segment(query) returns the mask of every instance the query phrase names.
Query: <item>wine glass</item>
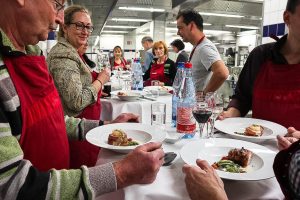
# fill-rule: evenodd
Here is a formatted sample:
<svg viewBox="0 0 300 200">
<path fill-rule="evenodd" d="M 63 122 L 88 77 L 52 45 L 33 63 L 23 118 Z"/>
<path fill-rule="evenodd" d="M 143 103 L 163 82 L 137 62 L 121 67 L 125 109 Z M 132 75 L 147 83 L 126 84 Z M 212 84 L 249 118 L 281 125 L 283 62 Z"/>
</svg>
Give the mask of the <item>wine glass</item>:
<svg viewBox="0 0 300 200">
<path fill-rule="evenodd" d="M 193 112 L 194 119 L 195 118 L 199 125 L 199 130 L 200 138 L 207 138 L 211 135 L 208 132 L 208 126 L 207 122 L 208 122 L 212 114 L 213 110 L 213 105 L 210 101 L 212 100 L 206 95 L 198 95 L 196 99 L 196 102 L 192 112 Z M 207 125 L 207 129 L 206 131 L 207 135 L 204 135 L 204 126 Z"/>
<path fill-rule="evenodd" d="M 224 106 L 224 99 L 223 94 L 220 94 L 216 92 L 211 92 L 206 94 L 209 96 L 210 102 L 212 104 L 213 108 L 213 110 L 210 122 L 211 127 L 210 136 L 211 137 L 213 136 L 214 132 L 214 128 L 215 122 L 217 118 L 223 110 Z"/>
</svg>

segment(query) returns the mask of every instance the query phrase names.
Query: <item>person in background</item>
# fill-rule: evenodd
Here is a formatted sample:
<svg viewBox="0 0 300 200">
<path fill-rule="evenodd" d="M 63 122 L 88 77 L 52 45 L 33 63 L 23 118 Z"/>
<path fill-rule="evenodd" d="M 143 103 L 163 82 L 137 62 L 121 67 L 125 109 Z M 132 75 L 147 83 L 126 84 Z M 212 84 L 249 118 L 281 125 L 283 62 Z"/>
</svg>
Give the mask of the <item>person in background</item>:
<svg viewBox="0 0 300 200">
<path fill-rule="evenodd" d="M 143 77 L 143 78 L 145 82 L 144 84 L 148 86 L 151 85 L 151 81 L 155 80 L 159 80 L 162 84 L 163 85 L 172 86 L 176 73 L 176 68 L 175 64 L 172 60 L 168 58 L 168 50 L 166 45 L 163 41 L 159 41 L 154 43 L 152 50 L 152 52 L 155 56 L 155 57 L 150 64 L 149 68 L 148 69 L 145 73 Z"/>
<path fill-rule="evenodd" d="M 78 48 L 78 53 L 82 60 L 92 69 L 96 67 L 96 63 L 95 63 L 91 60 L 90 60 L 86 54 L 86 53 L 88 46 L 88 41 L 87 43 Z"/>
<path fill-rule="evenodd" d="M 119 46 L 115 46 L 113 50 L 113 56 L 110 61 L 111 69 L 114 70 L 128 70 L 127 66 L 127 62 L 123 56 L 123 51 L 121 47 Z"/>
<path fill-rule="evenodd" d="M 286 127 L 293 126 L 300 131 L 300 106 L 299 102 L 300 96 L 300 36 L 299 32 L 300 28 L 299 19 L 300 21 L 300 0 L 289 0 L 283 15 L 283 20 L 290 31 L 276 42 L 261 45 L 255 48 L 249 55 L 239 77 L 233 98 L 230 102 L 227 110 L 220 115 L 219 119 L 244 116 L 252 109 L 252 117 L 267 120 L 278 123 Z"/>
<path fill-rule="evenodd" d="M 98 125 L 99 121 L 95 121 L 68 117 L 64 118 L 63 109 L 59 96 L 41 51 L 36 44 L 47 39 L 49 31 L 57 30 L 57 25 L 63 22 L 64 0 L 47 1 L 33 0 L 14 1 L 0 0 L 0 5 L 4 7 L 0 17 L 0 70 L 1 82 L 0 92 L 1 96 L 0 117 L 0 193 L 1 199 L 46 199 L 50 197 L 57 199 L 93 199 L 97 196 L 134 184 L 143 184 L 153 182 L 162 163 L 164 154 L 161 148 L 161 143 L 150 143 L 138 147 L 124 158 L 116 162 L 89 168 L 85 166 L 75 170 L 68 170 L 69 155 L 67 134 L 74 138 L 83 138 L 87 131 Z M 128 115 L 122 115 L 124 119 Z"/>
<path fill-rule="evenodd" d="M 144 61 L 142 67 L 144 74 L 149 68 L 150 64 L 153 59 L 152 46 L 153 48 L 153 39 L 149 36 L 144 36 L 141 41 L 142 45 L 144 49 Z"/>
<path fill-rule="evenodd" d="M 185 49 L 185 45 L 180 39 L 176 39 L 169 45 L 171 45 L 174 51 L 174 52 L 178 54 L 176 60 L 176 66 L 177 66 L 179 62 L 184 62 L 184 63 L 188 62 L 189 56 L 187 53 L 186 51 L 185 53 L 184 47 Z"/>
<path fill-rule="evenodd" d="M 179 12 L 177 16 L 177 21 L 178 35 L 180 35 L 184 42 L 189 42 L 193 45 L 193 49 L 190 55 L 189 60 L 192 64 L 193 77 L 196 91 L 199 92 L 203 91 L 205 94 L 209 92 L 214 92 L 222 85 L 229 75 L 229 71 L 222 60 L 216 47 L 210 40 L 206 38 L 203 32 L 203 20 L 200 14 L 193 10 L 185 10 Z"/>
<path fill-rule="evenodd" d="M 252 106 L 254 116 L 270 120 L 276 120 L 275 122 L 287 125 L 291 124 L 299 128 L 289 127 L 288 132 L 285 137 L 279 136 L 277 138 L 278 145 L 280 152 L 276 155 L 273 166 L 274 172 L 284 194 L 286 199 L 300 199 L 300 187 L 299 183 L 300 177 L 300 147 L 299 114 L 300 74 L 300 57 L 298 56 L 300 51 L 300 36 L 299 32 L 300 28 L 300 0 L 288 0 L 283 16 L 284 21 L 289 29 L 289 33 L 276 42 L 262 45 L 255 48 L 250 54 L 244 67 L 239 79 L 236 91 L 238 92 L 230 103 L 228 111 L 224 112 L 220 118 L 244 116 L 248 110 Z M 183 166 L 183 172 L 187 175 L 185 180 L 187 189 L 190 195 L 191 199 L 210 199 L 210 196 L 216 195 L 214 199 L 227 199 L 222 182 L 208 163 L 204 161 L 196 161 L 199 167 L 195 167 L 187 165 Z"/>
</svg>

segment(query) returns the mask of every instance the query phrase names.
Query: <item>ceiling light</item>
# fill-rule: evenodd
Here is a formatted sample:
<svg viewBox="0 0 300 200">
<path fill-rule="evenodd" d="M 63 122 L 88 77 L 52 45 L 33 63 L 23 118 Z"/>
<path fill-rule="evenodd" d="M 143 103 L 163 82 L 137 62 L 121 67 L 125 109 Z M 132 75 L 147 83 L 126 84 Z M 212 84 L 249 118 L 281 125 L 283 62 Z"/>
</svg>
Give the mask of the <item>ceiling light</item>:
<svg viewBox="0 0 300 200">
<path fill-rule="evenodd" d="M 254 26 L 248 26 L 234 25 L 224 25 L 227 27 L 237 28 L 250 29 L 257 30 L 261 28 Z"/>
<path fill-rule="evenodd" d="M 152 21 L 147 19 L 143 19 L 129 18 L 113 18 L 110 20 L 117 21 L 124 21 L 139 22 L 145 22 Z"/>
<path fill-rule="evenodd" d="M 121 29 L 125 29 L 138 28 L 138 26 L 131 26 L 117 25 L 105 25 L 105 28 L 112 28 Z"/>
<path fill-rule="evenodd" d="M 232 33 L 230 31 L 218 30 L 204 30 L 203 32 L 206 34 L 212 34 L 210 35 L 221 34 L 227 34 Z"/>
<path fill-rule="evenodd" d="M 102 33 L 129 33 L 126 31 L 113 31 L 106 30 L 102 31 Z"/>
<path fill-rule="evenodd" d="M 203 12 L 199 12 L 199 14 L 204 15 L 214 16 L 227 17 L 239 18 L 243 18 L 245 16 L 239 15 L 235 15 L 227 14 L 215 13 Z"/>
<path fill-rule="evenodd" d="M 203 23 L 204 26 L 211 26 L 213 24 L 207 23 Z M 173 21 L 175 22 L 171 22 L 171 24 L 177 24 L 177 21 Z"/>
<path fill-rule="evenodd" d="M 139 11 L 154 12 L 165 12 L 165 9 L 159 9 L 151 7 L 150 8 L 134 7 L 119 7 L 120 10 L 126 10 Z"/>
</svg>

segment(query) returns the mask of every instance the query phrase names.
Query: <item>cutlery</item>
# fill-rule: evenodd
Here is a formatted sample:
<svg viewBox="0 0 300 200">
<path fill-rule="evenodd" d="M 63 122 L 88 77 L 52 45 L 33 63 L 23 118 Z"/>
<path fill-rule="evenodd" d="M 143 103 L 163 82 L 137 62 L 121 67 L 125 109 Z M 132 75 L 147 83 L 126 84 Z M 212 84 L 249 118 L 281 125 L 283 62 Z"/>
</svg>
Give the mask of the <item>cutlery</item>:
<svg viewBox="0 0 300 200">
<path fill-rule="evenodd" d="M 164 157 L 164 161 L 163 166 L 167 166 L 171 165 L 172 161 L 176 158 L 177 154 L 173 152 L 168 152 L 166 153 L 165 153 Z"/>
<path fill-rule="evenodd" d="M 146 99 L 152 101 L 156 101 L 156 99 L 144 96 L 145 95 L 141 95 L 140 98 L 142 99 Z"/>
</svg>

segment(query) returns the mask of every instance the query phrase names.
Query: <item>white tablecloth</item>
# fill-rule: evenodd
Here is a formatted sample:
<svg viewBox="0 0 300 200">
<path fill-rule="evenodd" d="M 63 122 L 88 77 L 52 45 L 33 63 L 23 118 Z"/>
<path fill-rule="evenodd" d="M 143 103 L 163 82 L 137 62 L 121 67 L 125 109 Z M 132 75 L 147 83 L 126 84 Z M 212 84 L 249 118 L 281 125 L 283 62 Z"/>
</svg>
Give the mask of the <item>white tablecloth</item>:
<svg viewBox="0 0 300 200">
<path fill-rule="evenodd" d="M 97 198 L 99 200 L 135 200 L 140 199 L 147 200 L 151 200 L 155 199 L 160 200 L 182 200 L 189 199 L 184 182 L 184 176 L 182 172 L 182 167 L 184 163 L 179 154 L 180 149 L 187 143 L 199 139 L 196 135 L 194 139 L 184 139 L 174 144 L 163 143 L 163 148 L 165 152 L 173 151 L 177 153 L 177 157 L 171 166 L 165 167 L 161 167 L 156 179 L 152 184 L 144 185 L 134 185 L 112 193 L 107 194 Z M 275 177 L 270 179 L 257 181 L 235 181 L 223 180 L 225 185 L 225 189 L 229 199 L 235 200 L 266 199 L 283 199 L 283 195 Z M 124 155 L 107 150 L 102 149 L 99 155 L 98 164 L 106 163 L 112 161 L 120 160 Z M 261 144 L 277 152 L 276 141 L 270 141 Z M 216 136 L 219 137 L 227 137 L 223 133 Z"/>
<path fill-rule="evenodd" d="M 119 114 L 128 112 L 132 113 L 137 114 L 140 116 L 140 122 L 143 123 L 147 124 L 151 124 L 151 104 L 158 102 L 166 103 L 166 121 L 171 123 L 172 95 L 166 95 L 164 96 L 158 96 L 157 101 L 153 101 L 145 99 L 139 99 L 135 101 L 121 101 L 118 97 L 114 97 L 105 99 L 105 98 L 101 99 L 101 104 L 102 108 L 100 120 L 111 120 L 116 118 Z"/>
</svg>

